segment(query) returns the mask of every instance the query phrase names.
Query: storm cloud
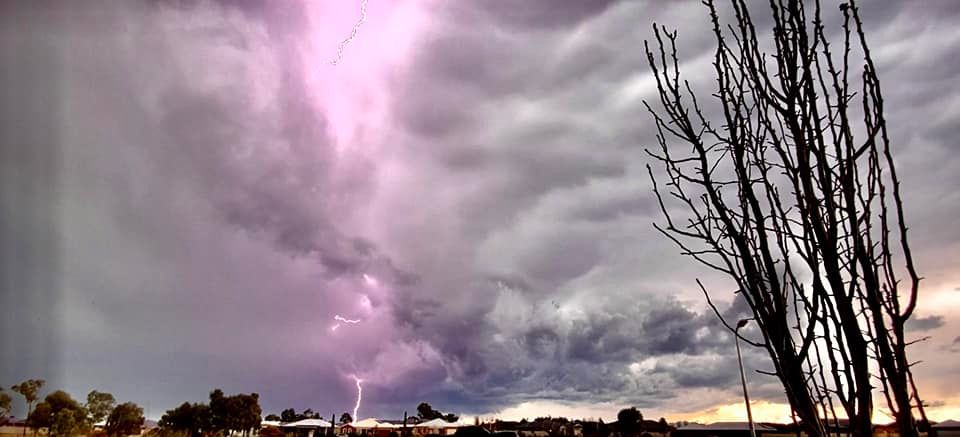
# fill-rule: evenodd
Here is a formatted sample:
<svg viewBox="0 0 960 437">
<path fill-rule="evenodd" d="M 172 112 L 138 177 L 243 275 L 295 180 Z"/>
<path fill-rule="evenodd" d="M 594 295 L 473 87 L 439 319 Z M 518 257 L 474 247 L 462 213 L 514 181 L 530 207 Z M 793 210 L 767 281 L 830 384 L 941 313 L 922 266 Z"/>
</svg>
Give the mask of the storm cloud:
<svg viewBox="0 0 960 437">
<path fill-rule="evenodd" d="M 683 73 L 697 87 L 711 87 L 709 18 L 700 2 L 582 1 L 368 1 L 368 18 L 338 65 L 328 63 L 360 11 L 352 2 L 250 2 L 38 3 L 0 5 L 0 87 L 2 295 L 0 385 L 40 376 L 80 397 L 94 387 L 142 404 L 151 418 L 185 400 L 202 400 L 212 388 L 259 393 L 268 413 L 290 407 L 337 413 L 353 408 L 355 376 L 365 380 L 362 416 L 396 417 L 425 400 L 446 411 L 486 415 L 534 400 L 637 406 L 663 414 L 701 410 L 738 399 L 733 339 L 706 305 L 694 279 L 702 279 L 730 321 L 750 314 L 728 281 L 686 259 L 650 225 L 660 219 L 647 174 L 644 148 L 655 144 L 651 121 L 641 102 L 656 93 L 642 48 L 653 21 L 679 30 Z M 952 88 L 958 77 L 958 9 L 953 1 L 863 6 L 884 89 L 915 255 L 926 279 L 912 331 L 938 340 L 914 345 L 919 383 L 936 399 L 953 396 L 936 388 L 958 377 L 956 369 L 933 359 L 957 332 L 955 260 L 960 253 L 960 160 L 954 159 L 960 103 Z M 750 371 L 758 399 L 784 401 L 775 379 Z M 747 369 L 770 370 L 765 352 L 748 347 L 743 354 Z M 332 329 L 335 314 L 362 322 Z"/>
</svg>

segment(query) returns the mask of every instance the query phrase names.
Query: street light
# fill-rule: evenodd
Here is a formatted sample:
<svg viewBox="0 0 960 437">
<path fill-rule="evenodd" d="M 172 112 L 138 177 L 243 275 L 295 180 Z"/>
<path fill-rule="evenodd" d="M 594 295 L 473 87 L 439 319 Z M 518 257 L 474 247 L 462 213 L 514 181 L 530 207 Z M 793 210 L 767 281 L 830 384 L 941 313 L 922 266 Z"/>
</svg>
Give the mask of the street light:
<svg viewBox="0 0 960 437">
<path fill-rule="evenodd" d="M 747 325 L 751 319 L 742 319 L 737 324 L 735 330 L 735 342 L 739 367 L 744 398 L 747 413 L 750 432 L 752 437 L 756 437 L 756 433 L 752 415 L 743 367 L 739 343 L 739 329 Z"/>
</svg>

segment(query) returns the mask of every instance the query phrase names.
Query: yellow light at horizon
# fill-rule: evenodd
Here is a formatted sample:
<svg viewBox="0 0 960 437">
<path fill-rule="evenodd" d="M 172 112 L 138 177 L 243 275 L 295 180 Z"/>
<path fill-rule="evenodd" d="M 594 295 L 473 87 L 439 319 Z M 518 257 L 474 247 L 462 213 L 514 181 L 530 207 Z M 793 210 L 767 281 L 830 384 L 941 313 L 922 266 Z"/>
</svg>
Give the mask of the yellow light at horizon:
<svg viewBox="0 0 960 437">
<path fill-rule="evenodd" d="M 743 402 L 720 405 L 704 410 L 687 413 L 671 415 L 668 420 L 673 421 L 688 421 L 702 423 L 707 423 L 731 421 L 746 422 L 747 416 Z M 755 422 L 792 423 L 791 410 L 788 404 L 761 401 L 750 403 Z M 951 398 L 944 406 L 926 407 L 925 411 L 929 420 L 937 422 L 960 418 L 960 398 Z M 890 423 L 895 421 L 887 409 L 876 404 L 872 420 L 874 424 Z"/>
<path fill-rule="evenodd" d="M 747 422 L 747 415 L 743 402 L 719 405 L 705 410 L 674 415 L 667 420 L 674 421 L 692 421 L 704 423 L 737 421 L 739 422 Z M 755 422 L 764 422 L 787 423 L 792 422 L 789 405 L 782 403 L 775 403 L 764 401 L 751 402 L 752 413 Z"/>
</svg>

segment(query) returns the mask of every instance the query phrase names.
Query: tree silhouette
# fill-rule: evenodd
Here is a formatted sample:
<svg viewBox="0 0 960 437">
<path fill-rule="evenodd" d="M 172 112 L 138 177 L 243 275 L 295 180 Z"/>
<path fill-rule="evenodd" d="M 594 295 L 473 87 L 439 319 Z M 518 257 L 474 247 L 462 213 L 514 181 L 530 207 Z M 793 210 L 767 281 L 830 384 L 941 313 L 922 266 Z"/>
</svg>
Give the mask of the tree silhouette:
<svg viewBox="0 0 960 437">
<path fill-rule="evenodd" d="M 444 415 L 439 411 L 435 410 L 429 403 L 425 402 L 421 402 L 417 407 L 418 416 L 424 420 L 431 420 L 440 418 Z"/>
<path fill-rule="evenodd" d="M 210 420 L 211 420 L 209 407 L 205 404 L 184 402 L 179 406 L 166 412 L 161 418 L 157 425 L 162 429 L 178 432 L 184 432 L 191 436 L 198 437 L 204 432 L 211 430 Z"/>
<path fill-rule="evenodd" d="M 677 33 L 653 25 L 657 48 L 644 47 L 657 84 L 659 111 L 646 104 L 657 125 L 659 149 L 648 152 L 663 168 L 660 178 L 647 166 L 666 224 L 656 228 L 682 248 L 682 253 L 736 281 L 737 293 L 749 306 L 761 337 L 757 342 L 743 337 L 720 315 L 704 286 L 698 282 L 714 312 L 734 335 L 767 351 L 790 404 L 810 435 L 826 435 L 820 411 L 836 420 L 838 409 L 849 418 L 855 435 L 872 434 L 872 381 L 878 380 L 902 436 L 917 436 L 912 409 L 925 418 L 906 355 L 905 325 L 916 305 L 919 282 L 908 243 L 900 186 L 891 151 L 878 76 L 865 37 L 858 8 L 853 0 L 841 5 L 842 31 L 839 54 L 835 54 L 823 26 L 819 1 L 772 0 L 769 4 L 773 26 L 769 44 L 758 34 L 746 0 L 730 0 L 734 23 L 721 23 L 714 1 L 706 0 L 716 44 L 713 59 L 716 88 L 712 94 L 719 114 L 713 118 L 691 84 L 680 78 L 676 47 Z M 850 65 L 853 56 L 862 56 L 862 69 Z"/>
<path fill-rule="evenodd" d="M 617 424 L 619 428 L 620 432 L 623 437 L 628 437 L 636 435 L 640 428 L 643 418 L 639 410 L 635 407 L 631 407 L 629 408 L 625 408 L 619 411 L 617 416 L 618 422 Z"/>
</svg>

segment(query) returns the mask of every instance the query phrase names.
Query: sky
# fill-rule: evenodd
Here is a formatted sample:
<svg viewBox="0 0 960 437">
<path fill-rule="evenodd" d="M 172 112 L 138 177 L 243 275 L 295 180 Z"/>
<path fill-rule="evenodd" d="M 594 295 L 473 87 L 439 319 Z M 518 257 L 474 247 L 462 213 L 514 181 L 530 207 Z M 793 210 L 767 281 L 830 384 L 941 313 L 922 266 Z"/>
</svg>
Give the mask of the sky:
<svg viewBox="0 0 960 437">
<path fill-rule="evenodd" d="M 46 391 L 63 388 L 81 399 L 93 388 L 141 404 L 152 419 L 184 401 L 203 401 L 214 387 L 229 393 L 258 392 L 265 413 L 310 408 L 326 416 L 354 409 L 357 377 L 363 381 L 362 417 L 398 418 L 424 400 L 440 410 L 470 416 L 516 418 L 555 415 L 609 419 L 631 404 L 652 418 L 715 420 L 744 418 L 733 341 L 706 306 L 694 280 L 702 279 L 728 316 L 744 313 L 727 281 L 687 258 L 651 226 L 661 220 L 647 175 L 645 147 L 656 147 L 652 120 L 641 104 L 657 95 L 642 47 L 655 22 L 679 31 L 681 70 L 693 83 L 710 85 L 712 45 L 707 12 L 698 1 L 463 0 L 2 2 L 0 10 L 0 386 L 31 378 L 47 379 Z M 960 106 L 960 3 L 944 1 L 866 3 L 862 12 L 883 88 L 915 260 L 924 279 L 910 338 L 930 338 L 910 348 L 918 383 L 933 419 L 960 418 L 960 268 L 960 159 L 956 159 Z M 772 368 L 764 352 L 750 348 L 743 352 L 756 417 L 787 420 L 779 382 L 754 371 Z M 840 12 L 827 0 L 827 16 Z"/>
</svg>

